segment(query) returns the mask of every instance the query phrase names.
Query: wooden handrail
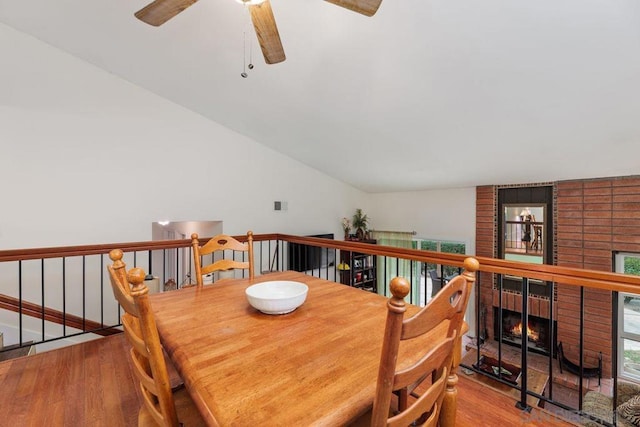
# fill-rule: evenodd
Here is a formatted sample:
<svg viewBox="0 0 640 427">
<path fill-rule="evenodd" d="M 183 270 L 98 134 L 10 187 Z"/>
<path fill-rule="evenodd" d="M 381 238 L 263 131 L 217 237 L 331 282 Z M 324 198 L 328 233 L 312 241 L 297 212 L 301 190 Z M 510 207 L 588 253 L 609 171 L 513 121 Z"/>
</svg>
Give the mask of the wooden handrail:
<svg viewBox="0 0 640 427">
<path fill-rule="evenodd" d="M 6 250 L 0 251 L 0 262 L 82 256 L 106 254 L 113 249 L 122 249 L 126 252 L 171 249 L 183 247 L 190 248 L 191 244 L 191 239 L 183 239 L 179 240 L 170 240 L 139 242 L 117 243 L 93 245 Z M 86 332 L 92 332 L 98 335 L 105 336 L 120 333 L 121 330 L 114 328 L 106 328 L 100 323 L 77 316 L 59 311 L 48 307 L 44 308 L 40 305 L 23 300 L 21 304 L 18 298 L 0 294 L 0 309 L 4 309 L 38 319 L 47 321 L 66 326 Z M 275 240 L 278 235 L 264 234 L 256 241 L 265 240 Z M 240 241 L 246 241 L 247 235 L 235 236 Z M 209 238 L 200 239 L 204 244 Z"/>
<path fill-rule="evenodd" d="M 480 263 L 480 271 L 485 272 L 525 277 L 565 284 L 590 287 L 623 292 L 640 293 L 640 276 L 633 276 L 624 274 L 549 265 L 536 264 L 474 256 Z M 441 264 L 462 267 L 465 258 L 470 255 L 452 254 L 422 250 L 376 245 L 352 241 L 334 241 L 325 239 L 278 234 L 279 239 L 294 243 L 299 243 L 314 246 L 320 246 L 375 255 L 394 257 L 422 262 Z"/>
<path fill-rule="evenodd" d="M 127 242 L 91 245 L 22 249 L 0 250 L 0 262 L 26 260 L 55 258 L 104 254 L 108 254 L 112 249 L 121 249 L 125 252 L 141 251 L 183 248 L 189 248 L 191 245 L 191 239 L 180 239 L 176 240 L 166 240 L 134 242 Z M 254 241 L 277 240 L 279 234 L 263 234 L 258 236 L 254 236 Z M 232 236 L 242 242 L 246 242 L 247 235 Z M 199 239 L 202 244 L 206 243 L 211 237 Z"/>
<path fill-rule="evenodd" d="M 480 263 L 480 271 L 485 272 L 510 275 L 579 286 L 584 286 L 606 290 L 635 293 L 640 293 L 640 276 L 623 275 L 623 274 L 550 265 L 535 264 L 482 257 L 476 257 Z M 355 241 L 341 241 L 321 238 L 307 237 L 276 233 L 269 234 L 254 234 L 254 241 L 282 240 L 288 242 L 348 251 L 406 259 L 417 261 L 462 267 L 464 260 L 468 255 L 463 255 L 369 244 Z M 172 249 L 191 246 L 190 238 L 179 240 L 169 240 L 77 246 L 6 250 L 0 251 L 0 262 L 104 254 L 113 249 L 119 248 L 126 252 L 137 251 Z M 246 241 L 246 235 L 232 236 L 241 241 Z M 209 239 L 202 239 L 203 244 Z"/>
<path fill-rule="evenodd" d="M 482 257 L 476 257 L 480 264 L 480 272 L 515 276 L 599 289 L 640 294 L 640 276 L 636 276 L 592 270 L 535 264 Z M 253 235 L 254 242 L 269 241 L 285 242 L 344 251 L 411 260 L 421 262 L 463 267 L 464 259 L 470 255 L 453 254 L 372 244 L 354 241 L 344 241 L 313 237 L 306 237 L 277 233 Z M 59 247 L 5 250 L 0 251 L 0 262 L 84 256 L 106 254 L 113 249 L 121 249 L 125 252 L 171 250 L 178 248 L 190 248 L 191 242 L 190 238 L 180 240 L 170 240 Z M 75 315 L 63 313 L 54 309 L 31 303 L 8 296 L 0 295 L 0 309 L 5 309 L 35 318 L 44 320 L 65 325 L 78 330 L 104 335 L 119 333 L 119 329 L 111 328 Z M 246 235 L 232 236 L 243 242 L 247 239 Z M 204 244 L 209 238 L 200 239 Z"/>
</svg>

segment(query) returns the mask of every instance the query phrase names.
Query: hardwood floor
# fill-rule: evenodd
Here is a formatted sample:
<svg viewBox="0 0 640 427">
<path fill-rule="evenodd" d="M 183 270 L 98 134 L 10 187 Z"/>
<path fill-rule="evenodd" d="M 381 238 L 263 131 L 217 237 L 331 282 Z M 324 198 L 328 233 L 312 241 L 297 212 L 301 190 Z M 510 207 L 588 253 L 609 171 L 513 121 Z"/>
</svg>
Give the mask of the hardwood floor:
<svg viewBox="0 0 640 427">
<path fill-rule="evenodd" d="M 129 363 L 128 346 L 122 334 L 112 336 L 36 355 L 0 362 L 0 425 L 33 426 L 137 426 L 137 413 L 141 402 Z M 573 425 L 556 419 L 551 415 L 535 407 L 530 415 L 516 408 L 514 400 L 460 374 L 458 401 L 457 425 L 462 427 L 497 426 L 568 426 Z"/>
<path fill-rule="evenodd" d="M 137 414 L 140 403 L 133 380 L 133 373 L 129 366 L 128 347 L 123 334 L 113 336 L 34 355 L 11 360 L 0 364 L 0 414 L 2 414 L 2 425 L 32 426 L 137 426 Z"/>
<path fill-rule="evenodd" d="M 456 426 L 465 427 L 474 427 L 485 426 L 489 427 L 500 426 L 523 426 L 538 427 L 561 426 L 571 426 L 575 424 L 558 419 L 555 415 L 538 408 L 533 408 L 530 414 L 515 407 L 516 400 L 506 394 L 498 392 L 481 383 L 468 378 L 464 375 L 459 375 L 458 392 L 458 408 L 456 418 Z"/>
</svg>

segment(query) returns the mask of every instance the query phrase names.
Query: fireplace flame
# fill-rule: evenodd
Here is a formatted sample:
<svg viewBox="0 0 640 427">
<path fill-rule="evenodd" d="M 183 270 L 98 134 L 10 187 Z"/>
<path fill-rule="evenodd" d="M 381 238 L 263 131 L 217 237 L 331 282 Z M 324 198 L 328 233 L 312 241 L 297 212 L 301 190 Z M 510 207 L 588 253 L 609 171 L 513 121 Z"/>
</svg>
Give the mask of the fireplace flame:
<svg viewBox="0 0 640 427">
<path fill-rule="evenodd" d="M 527 324 L 527 336 L 529 340 L 534 341 L 538 341 L 539 339 L 539 333 L 536 331 L 532 329 Z M 514 326 L 511 332 L 514 336 L 521 337 L 522 337 L 523 333 L 523 329 L 522 322 L 520 322 L 515 326 Z"/>
</svg>

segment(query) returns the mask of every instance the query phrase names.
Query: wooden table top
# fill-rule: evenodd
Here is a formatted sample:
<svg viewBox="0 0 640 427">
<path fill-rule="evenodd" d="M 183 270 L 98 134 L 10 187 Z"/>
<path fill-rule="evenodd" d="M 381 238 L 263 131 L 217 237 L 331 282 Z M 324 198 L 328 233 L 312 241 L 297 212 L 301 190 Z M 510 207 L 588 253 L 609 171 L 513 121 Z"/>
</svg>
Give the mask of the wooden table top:
<svg viewBox="0 0 640 427">
<path fill-rule="evenodd" d="M 279 272 L 248 279 L 223 281 L 200 289 L 192 288 L 152 295 L 151 301 L 163 345 L 175 364 L 196 404 L 210 425 L 342 425 L 368 410 L 373 402 L 387 311 L 387 298 L 354 288 L 295 272 Z M 252 284 L 271 280 L 293 280 L 306 283 L 310 288 L 305 303 L 293 312 L 285 315 L 266 315 L 249 306 L 244 290 Z M 402 344 L 399 360 L 414 360 L 422 343 Z M 408 313 L 418 310 L 410 305 Z"/>
</svg>

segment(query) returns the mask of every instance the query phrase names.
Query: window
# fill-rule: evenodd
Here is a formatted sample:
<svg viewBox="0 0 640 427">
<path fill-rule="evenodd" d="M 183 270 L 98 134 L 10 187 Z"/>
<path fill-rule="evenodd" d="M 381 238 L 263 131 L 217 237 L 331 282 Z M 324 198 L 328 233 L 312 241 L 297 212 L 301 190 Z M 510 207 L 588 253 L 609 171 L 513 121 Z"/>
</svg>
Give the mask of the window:
<svg viewBox="0 0 640 427">
<path fill-rule="evenodd" d="M 414 241 L 414 248 L 425 250 L 448 253 L 462 254 L 466 254 L 466 247 L 465 243 L 449 241 L 431 240 L 416 238 Z M 429 263 L 425 263 L 422 270 L 423 276 L 429 270 L 437 270 L 439 276 L 440 274 L 440 265 Z M 447 277 L 458 273 L 458 268 L 451 266 L 444 266 L 444 276 Z"/>
<path fill-rule="evenodd" d="M 546 206 L 541 204 L 539 205 L 533 205 L 505 204 L 503 207 L 503 225 L 504 239 L 502 247 L 503 249 L 503 258 L 507 260 L 518 261 L 539 264 L 544 264 L 544 243 L 546 236 L 545 228 Z"/>
<path fill-rule="evenodd" d="M 494 256 L 512 261 L 522 261 L 530 263 L 553 264 L 553 185 L 541 185 L 543 186 L 527 187 L 499 188 L 497 192 L 497 204 L 496 208 L 497 220 L 497 250 Z"/>
<path fill-rule="evenodd" d="M 419 270 L 420 271 L 419 304 L 423 305 L 436 294 L 442 285 L 449 278 L 456 275 L 460 272 L 458 267 L 428 263 L 420 263 Z M 461 242 L 414 238 L 413 243 L 413 248 L 417 249 L 448 253 L 466 254 L 466 244 Z M 434 280 L 437 282 L 434 287 Z M 445 281 L 441 281 L 443 276 Z"/>
<path fill-rule="evenodd" d="M 618 318 L 619 325 L 618 348 L 618 368 L 619 376 L 625 378 L 640 380 L 640 295 L 624 293 L 619 293 Z M 615 271 L 621 273 L 635 275 L 640 275 L 640 254 L 624 253 L 618 253 L 615 257 Z"/>
<path fill-rule="evenodd" d="M 523 262 L 535 264 L 545 264 L 545 260 L 548 260 L 549 245 L 548 220 L 549 212 L 546 203 L 504 203 L 501 208 L 499 228 L 502 238 L 499 242 L 500 255 L 504 260 Z M 502 278 L 502 289 L 518 292 L 522 292 L 522 278 L 505 274 Z M 535 295 L 549 297 L 550 287 L 540 280 L 530 279 L 529 284 L 529 293 Z"/>
</svg>

